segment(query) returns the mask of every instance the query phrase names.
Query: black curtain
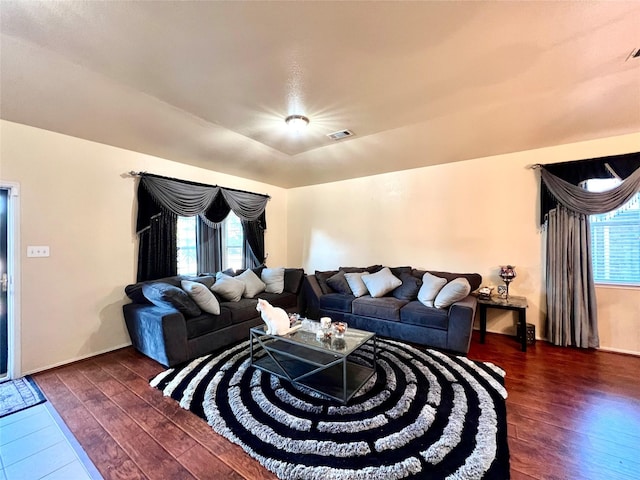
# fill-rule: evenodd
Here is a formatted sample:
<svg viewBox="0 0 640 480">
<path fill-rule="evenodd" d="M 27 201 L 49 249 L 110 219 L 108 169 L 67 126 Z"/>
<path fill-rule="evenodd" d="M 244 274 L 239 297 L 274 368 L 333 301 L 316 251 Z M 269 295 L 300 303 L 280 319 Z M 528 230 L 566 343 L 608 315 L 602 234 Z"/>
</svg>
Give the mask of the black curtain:
<svg viewBox="0 0 640 480">
<path fill-rule="evenodd" d="M 177 216 L 191 216 L 198 215 L 197 232 L 197 245 L 198 271 L 203 272 L 215 272 L 221 270 L 222 254 L 221 228 L 215 228 L 232 210 L 241 219 L 245 235 L 245 269 L 252 265 L 260 265 L 264 258 L 264 231 L 266 227 L 265 208 L 270 196 L 239 190 L 164 177 L 141 172 L 137 192 L 138 206 L 136 230 L 139 236 L 138 281 L 154 279 L 177 274 Z"/>
<path fill-rule="evenodd" d="M 241 220 L 245 242 L 243 248 L 243 268 L 254 268 L 264 264 L 265 258 L 264 232 L 266 228 L 266 218 L 264 212 L 259 219 L 254 221 L 249 221 Z"/>
<path fill-rule="evenodd" d="M 251 221 L 260 220 L 263 216 L 269 196 L 228 188 L 191 182 L 154 175 L 142 172 L 138 188 L 137 233 L 147 227 L 152 216 L 162 211 L 168 211 L 180 216 L 191 216 L 198 215 L 211 226 L 224 220 L 231 210 L 242 220 Z"/>
<path fill-rule="evenodd" d="M 162 212 L 151 218 L 149 227 L 139 233 L 138 267 L 137 276 L 137 282 L 177 275 L 177 216 L 169 212 Z"/>
<path fill-rule="evenodd" d="M 214 228 L 209 226 L 198 216 L 196 227 L 196 240 L 197 262 L 198 272 L 203 273 L 214 273 L 222 270 L 222 260 L 223 256 L 222 247 L 222 228 Z"/>
<path fill-rule="evenodd" d="M 615 174 L 623 180 L 630 176 L 637 168 L 640 168 L 640 152 L 582 160 L 543 165 L 548 172 L 559 178 L 576 186 L 586 180 L 600 178 L 614 178 Z M 540 225 L 544 225 L 548 212 L 557 207 L 557 202 L 544 183 L 541 177 L 541 194 Z"/>
</svg>

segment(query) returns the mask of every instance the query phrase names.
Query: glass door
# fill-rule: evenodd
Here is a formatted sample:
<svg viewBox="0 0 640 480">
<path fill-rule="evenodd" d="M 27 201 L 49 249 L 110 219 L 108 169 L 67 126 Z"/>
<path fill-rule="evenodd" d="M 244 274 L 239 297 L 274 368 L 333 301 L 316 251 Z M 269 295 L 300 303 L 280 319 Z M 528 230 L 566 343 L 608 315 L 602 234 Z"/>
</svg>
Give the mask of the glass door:
<svg viewBox="0 0 640 480">
<path fill-rule="evenodd" d="M 9 191 L 5 189 L 0 189 L 0 380 L 8 376 L 8 354 L 9 350 L 8 341 L 8 298 L 7 294 L 8 290 L 8 205 Z"/>
</svg>

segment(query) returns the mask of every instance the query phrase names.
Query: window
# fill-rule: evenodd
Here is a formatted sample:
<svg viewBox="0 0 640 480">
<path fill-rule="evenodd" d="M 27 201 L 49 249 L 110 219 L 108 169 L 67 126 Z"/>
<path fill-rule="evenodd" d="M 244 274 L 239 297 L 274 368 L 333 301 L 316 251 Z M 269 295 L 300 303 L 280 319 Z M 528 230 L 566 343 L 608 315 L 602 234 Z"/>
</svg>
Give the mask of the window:
<svg viewBox="0 0 640 480">
<path fill-rule="evenodd" d="M 595 283 L 619 285 L 640 285 L 640 192 L 626 204 L 617 210 L 608 213 L 590 216 L 592 258 Z M 616 179 L 594 179 L 584 182 L 588 191 L 602 191 L 611 189 L 621 182 Z"/>
<path fill-rule="evenodd" d="M 191 217 L 178 217 L 177 234 L 177 250 L 178 274 L 183 275 L 194 275 L 198 273 L 197 262 L 196 239 L 196 232 L 197 216 Z M 243 253 L 244 235 L 240 219 L 231 211 L 221 225 L 222 231 L 222 245 L 223 257 L 222 261 L 223 269 L 231 268 L 235 270 L 243 267 Z"/>
<path fill-rule="evenodd" d="M 178 274 L 183 275 L 193 275 L 197 274 L 196 228 L 197 219 L 196 215 L 191 217 L 178 217 L 177 228 L 177 262 Z"/>
<path fill-rule="evenodd" d="M 244 235 L 242 225 L 240 219 L 231 211 L 224 222 L 223 239 L 223 269 L 232 268 L 235 270 L 243 268 L 243 253 Z"/>
</svg>

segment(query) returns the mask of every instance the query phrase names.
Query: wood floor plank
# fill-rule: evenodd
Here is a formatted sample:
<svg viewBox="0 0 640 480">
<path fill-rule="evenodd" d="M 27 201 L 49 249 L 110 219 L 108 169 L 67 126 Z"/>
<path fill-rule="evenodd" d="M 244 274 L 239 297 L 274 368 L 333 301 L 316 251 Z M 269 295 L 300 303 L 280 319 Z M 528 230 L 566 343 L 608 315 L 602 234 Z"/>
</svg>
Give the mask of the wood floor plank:
<svg viewBox="0 0 640 480">
<path fill-rule="evenodd" d="M 141 428 L 129 415 L 125 413 L 110 399 L 106 397 L 93 399 L 85 403 L 88 409 L 97 419 L 105 429 L 127 452 L 132 459 L 149 479 L 158 479 L 173 478 L 188 479 L 193 478 L 185 468 L 181 465 L 162 447 L 160 443 Z"/>
<path fill-rule="evenodd" d="M 221 479 L 230 480 L 245 480 L 243 476 L 221 460 L 200 444 L 196 444 L 177 459 L 196 477 L 201 480 L 217 480 Z"/>
<path fill-rule="evenodd" d="M 52 404 L 57 405 L 57 410 L 68 427 L 72 432 L 100 473 L 107 480 L 142 480 L 147 478 L 127 454 L 113 438 L 97 421 L 74 394 L 66 387 L 54 371 L 52 373 L 39 374 L 36 378 L 38 385 L 45 391 L 48 399 Z"/>
<path fill-rule="evenodd" d="M 602 480 L 629 480 L 637 477 L 640 466 L 637 456 L 640 444 L 640 357 L 598 351 L 555 347 L 540 341 L 522 353 L 516 340 L 507 336 L 488 333 L 486 344 L 478 344 L 478 335 L 475 331 L 468 358 L 493 362 L 506 370 L 508 440 L 511 456 L 511 478 L 517 480 Z M 272 480 L 276 478 L 237 446 L 215 433 L 207 423 L 184 409 L 148 384 L 149 379 L 164 370 L 162 366 L 130 348 L 126 348 L 35 375 L 36 380 L 105 478 L 139 479 L 172 478 Z"/>
</svg>

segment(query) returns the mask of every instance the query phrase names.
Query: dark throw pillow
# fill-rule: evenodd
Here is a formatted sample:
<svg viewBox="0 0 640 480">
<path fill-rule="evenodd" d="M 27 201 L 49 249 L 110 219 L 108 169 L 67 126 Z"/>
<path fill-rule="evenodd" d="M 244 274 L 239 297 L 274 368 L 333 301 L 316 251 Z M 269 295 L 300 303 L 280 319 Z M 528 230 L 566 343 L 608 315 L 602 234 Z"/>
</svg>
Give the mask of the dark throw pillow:
<svg viewBox="0 0 640 480">
<path fill-rule="evenodd" d="M 315 275 L 321 290 L 323 294 L 334 293 L 333 289 L 327 284 L 327 279 L 339 272 L 335 271 L 319 271 L 315 270 Z"/>
<path fill-rule="evenodd" d="M 153 304 L 160 307 L 169 307 L 177 310 L 188 317 L 194 317 L 202 314 L 201 310 L 185 291 L 178 287 L 162 282 L 142 285 L 142 290 L 145 297 Z"/>
<path fill-rule="evenodd" d="M 403 300 L 411 301 L 416 300 L 419 291 L 422 284 L 421 280 L 410 274 L 412 273 L 404 272 L 399 277 L 402 282 L 402 284 L 393 291 L 392 294 L 396 299 Z"/>
<path fill-rule="evenodd" d="M 351 295 L 352 291 L 345 277 L 345 271 L 339 271 L 339 272 L 327 279 L 327 284 L 334 290 L 339 293 L 347 295 Z"/>
</svg>

